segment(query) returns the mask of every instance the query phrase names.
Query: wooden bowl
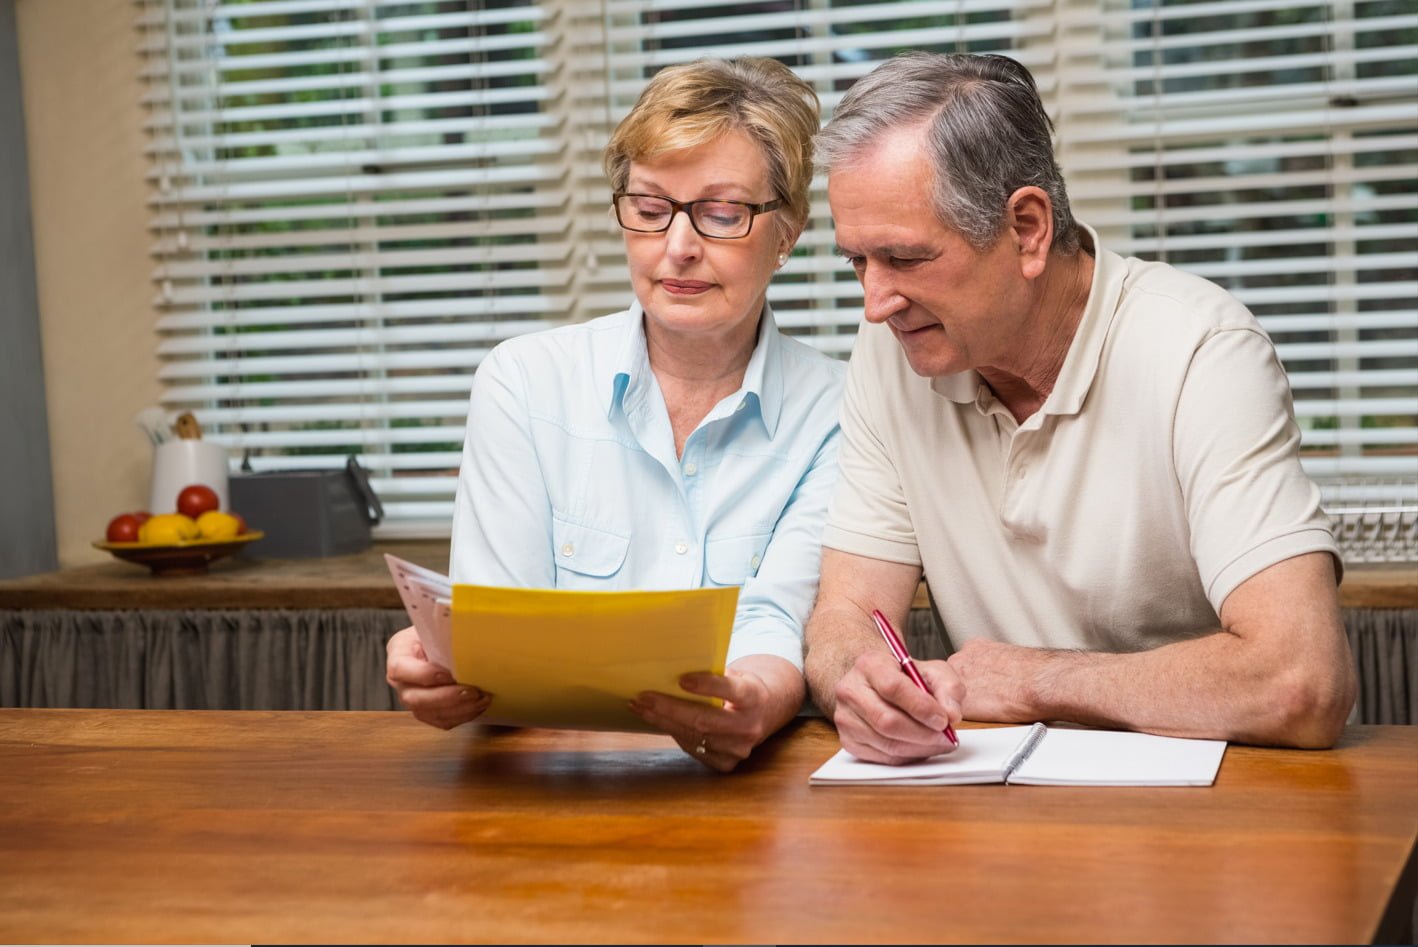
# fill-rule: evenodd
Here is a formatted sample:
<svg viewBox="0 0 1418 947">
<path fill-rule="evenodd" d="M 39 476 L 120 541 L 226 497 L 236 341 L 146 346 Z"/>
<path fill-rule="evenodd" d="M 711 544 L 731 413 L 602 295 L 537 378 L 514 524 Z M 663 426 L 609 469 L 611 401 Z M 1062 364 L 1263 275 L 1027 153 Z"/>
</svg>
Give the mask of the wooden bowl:
<svg viewBox="0 0 1418 947">
<path fill-rule="evenodd" d="M 246 544 L 264 538 L 262 531 L 248 531 L 237 536 L 225 539 L 197 539 L 171 544 L 96 541 L 93 545 L 125 561 L 147 566 L 154 575 L 163 576 L 206 573 L 210 562 L 232 554 Z"/>
</svg>

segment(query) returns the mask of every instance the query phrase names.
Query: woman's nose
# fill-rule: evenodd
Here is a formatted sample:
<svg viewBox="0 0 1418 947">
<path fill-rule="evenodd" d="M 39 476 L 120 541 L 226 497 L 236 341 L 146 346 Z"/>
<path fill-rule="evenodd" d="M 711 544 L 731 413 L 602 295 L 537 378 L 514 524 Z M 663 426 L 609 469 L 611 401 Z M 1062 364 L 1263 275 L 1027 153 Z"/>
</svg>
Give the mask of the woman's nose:
<svg viewBox="0 0 1418 947">
<path fill-rule="evenodd" d="M 694 228 L 687 210 L 683 210 L 674 214 L 665 235 L 666 243 L 666 251 L 674 260 L 685 261 L 697 259 L 702 253 L 703 245 L 702 238 Z"/>
</svg>

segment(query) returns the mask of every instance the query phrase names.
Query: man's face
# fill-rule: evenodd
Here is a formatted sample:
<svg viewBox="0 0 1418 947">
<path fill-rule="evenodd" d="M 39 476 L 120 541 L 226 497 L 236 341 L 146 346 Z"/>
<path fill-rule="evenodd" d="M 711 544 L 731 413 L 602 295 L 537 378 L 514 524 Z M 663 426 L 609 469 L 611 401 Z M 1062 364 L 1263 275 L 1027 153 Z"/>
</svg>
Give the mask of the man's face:
<svg viewBox="0 0 1418 947">
<path fill-rule="evenodd" d="M 834 169 L 829 176 L 828 191 L 838 248 L 853 266 L 865 294 L 865 317 L 871 323 L 886 323 L 900 343 L 914 372 L 930 377 L 1009 363 L 1009 341 L 1018 336 L 1027 307 L 1027 280 L 1022 279 L 1016 249 L 1008 231 L 988 251 L 976 251 L 960 235 L 940 224 L 931 206 L 932 174 L 917 130 L 890 133 L 857 158 Z"/>
</svg>

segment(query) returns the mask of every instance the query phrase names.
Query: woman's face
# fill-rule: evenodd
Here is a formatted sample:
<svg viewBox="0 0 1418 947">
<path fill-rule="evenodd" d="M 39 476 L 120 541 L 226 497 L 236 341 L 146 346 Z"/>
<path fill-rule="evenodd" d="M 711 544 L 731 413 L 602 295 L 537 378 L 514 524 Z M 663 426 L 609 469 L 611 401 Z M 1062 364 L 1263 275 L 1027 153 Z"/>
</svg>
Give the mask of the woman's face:
<svg viewBox="0 0 1418 947">
<path fill-rule="evenodd" d="M 693 229 L 687 211 L 674 214 L 669 230 L 658 234 L 623 231 L 633 288 L 647 316 L 646 330 L 667 342 L 673 338 L 706 343 L 715 338 L 739 344 L 744 336 L 756 336 L 758 319 L 769 282 L 778 265 L 778 257 L 791 249 L 791 242 L 783 237 L 777 210 L 756 216 L 748 236 L 735 239 L 704 238 Z M 667 197 L 682 202 L 711 198 L 763 204 L 776 198 L 770 186 L 767 163 L 757 143 L 737 129 L 705 144 L 630 163 L 626 191 Z"/>
</svg>

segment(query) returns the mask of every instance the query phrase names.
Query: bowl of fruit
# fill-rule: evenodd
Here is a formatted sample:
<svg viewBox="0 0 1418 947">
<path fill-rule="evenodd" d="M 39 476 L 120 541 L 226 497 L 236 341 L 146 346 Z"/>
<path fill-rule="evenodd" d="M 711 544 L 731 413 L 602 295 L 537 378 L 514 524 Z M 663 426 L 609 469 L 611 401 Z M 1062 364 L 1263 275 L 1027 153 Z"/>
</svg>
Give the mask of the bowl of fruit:
<svg viewBox="0 0 1418 947">
<path fill-rule="evenodd" d="M 148 567 L 154 575 L 204 574 L 212 561 L 232 554 L 248 543 L 261 539 L 265 533 L 249 529 L 239 514 L 219 509 L 220 502 L 216 493 L 207 486 L 195 484 L 183 488 L 178 494 L 175 512 L 154 514 L 143 511 L 119 514 L 109 522 L 104 540 L 93 544 L 120 559 Z"/>
</svg>

